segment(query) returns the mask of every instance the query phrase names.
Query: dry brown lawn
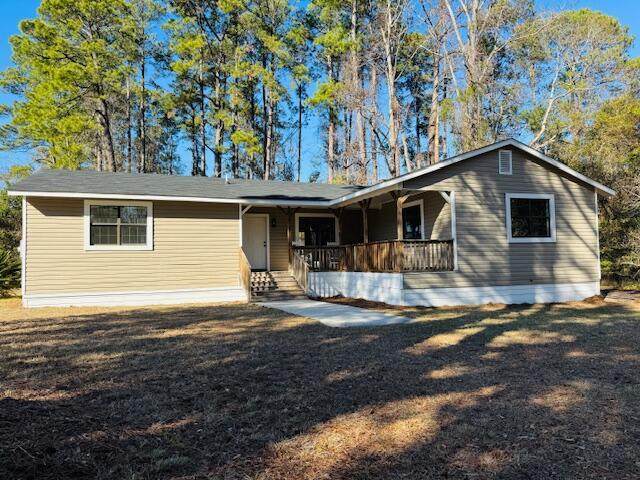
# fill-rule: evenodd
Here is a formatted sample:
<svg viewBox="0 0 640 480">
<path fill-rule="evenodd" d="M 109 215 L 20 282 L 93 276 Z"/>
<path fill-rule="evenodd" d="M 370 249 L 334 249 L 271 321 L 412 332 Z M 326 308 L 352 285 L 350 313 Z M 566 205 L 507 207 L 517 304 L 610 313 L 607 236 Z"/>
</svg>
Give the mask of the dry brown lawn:
<svg viewBox="0 0 640 480">
<path fill-rule="evenodd" d="M 199 479 L 406 479 L 456 478 L 563 479 L 576 478 L 621 479 L 640 477 L 640 304 L 613 305 L 596 300 L 576 304 L 404 310 L 419 321 L 406 325 L 353 329 L 331 329 L 318 323 L 254 305 L 190 306 L 137 309 L 20 309 L 16 300 L 0 300 L 0 478 Z"/>
</svg>

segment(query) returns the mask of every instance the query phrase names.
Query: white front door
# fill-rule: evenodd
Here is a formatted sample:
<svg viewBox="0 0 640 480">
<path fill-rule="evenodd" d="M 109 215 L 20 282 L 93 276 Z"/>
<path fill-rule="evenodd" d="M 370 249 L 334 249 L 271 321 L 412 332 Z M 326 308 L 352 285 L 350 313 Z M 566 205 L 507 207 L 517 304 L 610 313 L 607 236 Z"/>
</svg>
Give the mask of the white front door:
<svg viewBox="0 0 640 480">
<path fill-rule="evenodd" d="M 268 265 L 267 258 L 268 251 L 267 241 L 268 216 L 247 214 L 243 218 L 243 248 L 252 269 L 257 270 L 266 270 Z"/>
</svg>

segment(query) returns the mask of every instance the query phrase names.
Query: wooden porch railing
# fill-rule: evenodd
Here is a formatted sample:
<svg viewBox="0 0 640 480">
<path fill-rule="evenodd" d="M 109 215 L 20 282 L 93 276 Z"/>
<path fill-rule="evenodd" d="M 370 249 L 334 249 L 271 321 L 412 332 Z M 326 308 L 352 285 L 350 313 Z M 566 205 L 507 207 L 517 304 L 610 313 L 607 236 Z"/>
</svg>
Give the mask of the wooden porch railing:
<svg viewBox="0 0 640 480">
<path fill-rule="evenodd" d="M 307 293 L 308 289 L 308 277 L 309 267 L 304 258 L 301 254 L 295 251 L 292 251 L 291 258 L 291 273 L 304 292 Z"/>
<path fill-rule="evenodd" d="M 251 298 L 251 268 L 250 264 L 242 247 L 240 247 L 239 256 L 239 262 L 240 278 L 242 286 L 245 290 L 247 294 L 247 298 L 250 302 Z"/>
<path fill-rule="evenodd" d="M 293 256 L 299 255 L 311 271 L 360 271 L 383 272 L 424 271 L 449 271 L 454 269 L 453 240 L 392 240 L 340 246 L 302 247 L 293 247 Z"/>
</svg>

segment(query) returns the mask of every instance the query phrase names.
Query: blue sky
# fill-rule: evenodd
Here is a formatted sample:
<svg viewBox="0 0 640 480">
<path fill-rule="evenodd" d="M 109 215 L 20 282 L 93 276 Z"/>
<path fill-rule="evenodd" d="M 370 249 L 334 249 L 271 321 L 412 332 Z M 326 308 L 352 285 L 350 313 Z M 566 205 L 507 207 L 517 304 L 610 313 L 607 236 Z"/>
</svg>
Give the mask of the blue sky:
<svg viewBox="0 0 640 480">
<path fill-rule="evenodd" d="M 9 37 L 18 32 L 18 24 L 22 19 L 35 17 L 40 0 L 0 0 L 2 11 L 0 18 L 0 69 L 5 69 L 11 65 L 11 51 L 9 43 Z M 640 10 L 634 0 L 569 0 L 562 3 L 560 7 L 564 9 L 585 8 L 591 8 L 616 17 L 629 28 L 631 34 L 636 37 L 640 37 Z M 322 147 L 319 141 L 318 123 L 312 119 L 310 126 L 306 129 L 303 141 L 303 154 L 307 161 L 307 167 L 303 174 L 303 179 L 306 179 L 313 169 L 313 163 L 322 162 Z M 28 162 L 30 157 L 29 153 L 0 152 L 0 173 L 4 173 L 11 164 Z M 558 3 L 547 0 L 540 3 L 542 9 L 549 7 L 558 8 Z M 640 57 L 640 41 L 636 40 L 632 50 L 632 55 Z M 12 100 L 9 96 L 0 93 L 0 102 L 7 103 Z M 188 152 L 183 150 L 184 158 L 187 158 Z"/>
</svg>

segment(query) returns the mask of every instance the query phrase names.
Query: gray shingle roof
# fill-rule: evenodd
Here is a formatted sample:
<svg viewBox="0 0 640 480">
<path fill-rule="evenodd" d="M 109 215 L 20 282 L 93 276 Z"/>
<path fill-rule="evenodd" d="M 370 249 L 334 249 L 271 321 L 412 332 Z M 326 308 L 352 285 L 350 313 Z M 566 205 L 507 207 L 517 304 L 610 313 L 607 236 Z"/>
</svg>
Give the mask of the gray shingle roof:
<svg viewBox="0 0 640 480">
<path fill-rule="evenodd" d="M 42 169 L 12 186 L 11 191 L 28 192 L 87 194 L 108 195 L 131 195 L 181 197 L 186 197 L 247 202 L 255 201 L 276 203 L 280 201 L 326 202 L 357 191 L 363 187 L 345 185 L 334 185 L 318 183 L 301 183 L 295 182 L 235 179 L 229 179 L 227 183 L 224 179 L 205 177 L 195 177 L 149 174 L 110 173 L 85 170 L 77 171 Z"/>
</svg>

